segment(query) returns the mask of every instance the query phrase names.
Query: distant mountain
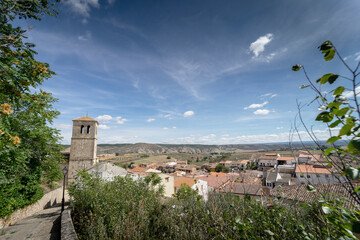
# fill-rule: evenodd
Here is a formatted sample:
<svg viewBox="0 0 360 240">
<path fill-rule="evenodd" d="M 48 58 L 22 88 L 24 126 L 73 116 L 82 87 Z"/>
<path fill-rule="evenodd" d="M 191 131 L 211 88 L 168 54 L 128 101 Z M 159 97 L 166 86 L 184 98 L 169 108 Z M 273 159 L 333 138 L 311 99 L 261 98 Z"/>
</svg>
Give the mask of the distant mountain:
<svg viewBox="0 0 360 240">
<path fill-rule="evenodd" d="M 117 153 L 121 154 L 130 153 L 158 154 L 175 153 L 191 153 L 195 154 L 206 153 L 228 153 L 233 152 L 256 151 L 268 151 L 283 150 L 290 149 L 289 143 L 282 143 L 260 144 L 243 144 L 221 145 L 212 145 L 190 144 L 158 144 L 138 143 L 133 144 L 98 144 L 98 154 L 108 154 Z M 302 143 L 292 143 L 292 147 L 298 149 L 303 148 Z M 308 147 L 313 148 L 317 146 L 312 142 L 303 143 Z"/>
</svg>

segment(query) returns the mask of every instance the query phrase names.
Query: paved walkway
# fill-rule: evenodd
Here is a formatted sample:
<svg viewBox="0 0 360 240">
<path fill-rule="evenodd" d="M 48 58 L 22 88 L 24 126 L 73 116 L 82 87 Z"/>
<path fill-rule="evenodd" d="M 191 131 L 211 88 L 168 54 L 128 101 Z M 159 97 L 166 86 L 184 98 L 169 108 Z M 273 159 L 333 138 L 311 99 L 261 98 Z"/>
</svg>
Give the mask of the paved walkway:
<svg viewBox="0 0 360 240">
<path fill-rule="evenodd" d="M 59 206 L 55 206 L 41 211 L 33 215 L 19 221 L 13 225 L 0 230 L 0 239 L 3 240 L 26 240 L 24 239 L 33 240 L 60 240 L 60 229 L 61 221 L 60 217 L 61 209 L 61 205 Z"/>
</svg>

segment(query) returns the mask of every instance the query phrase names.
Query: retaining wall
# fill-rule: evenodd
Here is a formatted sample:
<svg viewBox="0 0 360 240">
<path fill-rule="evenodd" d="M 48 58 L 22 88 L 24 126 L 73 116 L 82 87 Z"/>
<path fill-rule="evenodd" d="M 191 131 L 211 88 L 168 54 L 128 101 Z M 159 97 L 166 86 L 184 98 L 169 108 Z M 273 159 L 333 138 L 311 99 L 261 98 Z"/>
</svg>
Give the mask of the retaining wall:
<svg viewBox="0 0 360 240">
<path fill-rule="evenodd" d="M 78 238 L 74 228 L 71 216 L 71 210 L 69 207 L 62 212 L 61 219 L 61 240 L 78 240 Z"/>
<path fill-rule="evenodd" d="M 34 203 L 22 209 L 19 209 L 12 213 L 11 215 L 4 218 L 0 219 L 0 229 L 1 229 L 10 225 L 14 224 L 15 222 L 32 215 L 46 208 L 53 206 L 53 205 L 61 203 L 62 199 L 63 189 L 62 187 L 59 188 L 45 194 L 41 199 Z M 68 201 L 69 197 L 67 191 L 65 191 L 65 202 Z"/>
</svg>

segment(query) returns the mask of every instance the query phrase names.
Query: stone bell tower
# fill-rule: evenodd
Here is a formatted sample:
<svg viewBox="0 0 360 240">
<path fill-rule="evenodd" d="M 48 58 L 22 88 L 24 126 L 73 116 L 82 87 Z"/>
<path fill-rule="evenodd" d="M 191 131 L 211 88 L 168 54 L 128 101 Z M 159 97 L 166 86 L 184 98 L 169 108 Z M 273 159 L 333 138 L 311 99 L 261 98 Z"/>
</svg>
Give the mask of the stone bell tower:
<svg viewBox="0 0 360 240">
<path fill-rule="evenodd" d="M 97 130 L 98 122 L 95 120 L 87 116 L 85 116 L 73 120 L 73 128 L 72 133 L 70 153 L 68 180 L 74 180 L 74 176 L 76 175 L 76 172 L 82 169 L 86 169 L 94 165 L 98 162 L 97 155 Z"/>
</svg>

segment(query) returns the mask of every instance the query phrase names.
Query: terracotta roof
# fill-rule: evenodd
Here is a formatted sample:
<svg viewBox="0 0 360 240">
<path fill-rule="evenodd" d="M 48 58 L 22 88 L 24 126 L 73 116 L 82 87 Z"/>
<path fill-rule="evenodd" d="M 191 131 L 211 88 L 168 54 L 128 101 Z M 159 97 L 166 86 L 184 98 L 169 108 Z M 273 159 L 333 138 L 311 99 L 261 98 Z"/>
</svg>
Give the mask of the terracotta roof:
<svg viewBox="0 0 360 240">
<path fill-rule="evenodd" d="M 238 176 L 234 174 L 219 175 L 213 174 L 214 175 L 203 176 L 199 176 L 195 178 L 197 179 L 207 181 L 209 186 L 214 187 L 212 188 L 217 188 L 221 186 L 225 183 L 229 181 L 235 181 Z"/>
<path fill-rule="evenodd" d="M 341 184 L 311 184 L 317 190 L 314 192 L 309 192 L 307 189 L 307 184 L 296 185 L 284 186 L 278 186 L 271 190 L 271 196 L 281 197 L 285 199 L 297 200 L 303 202 L 317 202 L 319 198 L 324 198 L 330 200 L 341 198 L 345 198 L 344 204 L 347 207 L 353 207 L 350 205 L 355 204 L 354 200 L 350 195 L 349 191 L 352 192 L 350 189 L 349 183 L 345 183 Z M 354 187 L 356 187 L 360 185 L 359 183 L 353 183 Z"/>
<path fill-rule="evenodd" d="M 266 153 L 265 156 L 277 156 L 277 153 Z"/>
<path fill-rule="evenodd" d="M 179 177 L 175 179 L 174 183 L 174 187 L 181 187 L 182 184 L 185 184 L 189 186 L 190 187 L 191 187 L 195 184 L 195 180 L 193 178 L 187 177 Z"/>
<path fill-rule="evenodd" d="M 276 160 L 286 161 L 295 160 L 295 158 L 293 157 L 280 157 Z"/>
<path fill-rule="evenodd" d="M 322 160 L 322 158 L 320 154 L 312 154 L 314 155 L 308 154 L 301 154 L 300 153 L 299 158 L 309 158 L 313 161 L 317 161 Z"/>
<path fill-rule="evenodd" d="M 331 174 L 331 172 L 328 168 L 316 167 L 312 166 L 314 165 L 297 165 L 295 172 L 298 173 L 308 173 L 325 174 Z"/>
<path fill-rule="evenodd" d="M 136 167 L 132 169 L 127 169 L 128 171 L 135 172 L 145 172 L 149 169 L 148 168 L 140 167 Z"/>
<path fill-rule="evenodd" d="M 275 156 L 261 156 L 260 155 L 259 160 L 275 160 L 279 157 Z"/>
<path fill-rule="evenodd" d="M 98 121 L 87 116 L 82 116 L 84 117 L 80 117 L 72 120 L 73 121 L 86 121 L 97 122 L 98 124 Z"/>
<path fill-rule="evenodd" d="M 243 160 L 238 163 L 244 164 L 249 162 L 249 160 Z"/>
<path fill-rule="evenodd" d="M 262 195 L 262 186 L 260 185 L 250 184 L 236 183 L 232 184 L 234 185 L 230 185 L 226 186 L 225 191 L 226 192 L 231 192 L 236 194 L 247 195 Z"/>
</svg>

